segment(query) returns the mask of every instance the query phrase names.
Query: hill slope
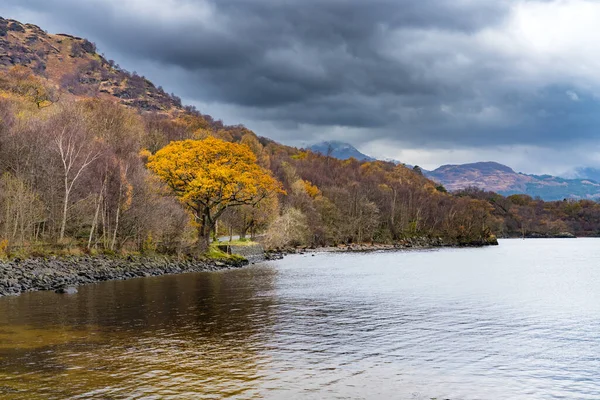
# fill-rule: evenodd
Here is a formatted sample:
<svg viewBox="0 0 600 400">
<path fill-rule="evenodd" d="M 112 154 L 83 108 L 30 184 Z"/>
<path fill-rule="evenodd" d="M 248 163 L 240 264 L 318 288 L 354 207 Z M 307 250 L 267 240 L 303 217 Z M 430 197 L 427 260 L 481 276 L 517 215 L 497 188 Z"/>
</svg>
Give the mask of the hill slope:
<svg viewBox="0 0 600 400">
<path fill-rule="evenodd" d="M 211 137 L 248 146 L 258 164 L 281 182 L 287 195 L 269 197 L 257 207 L 226 209 L 219 227 L 237 233 L 266 232 L 272 246 L 321 246 L 356 243 L 432 244 L 475 245 L 494 243 L 489 208 L 484 201 L 450 195 L 438 189 L 435 183 L 405 167 L 383 162 L 344 161 L 283 145 L 261 137 L 243 126 L 227 126 L 190 107 L 183 107 L 177 97 L 167 94 L 142 77 L 125 71 L 96 53 L 95 46 L 87 40 L 67 35 L 52 35 L 35 26 L 2 19 L 0 25 L 0 208 L 9 219 L 0 218 L 0 251 L 60 244 L 101 251 L 129 250 L 180 253 L 190 251 L 196 225 L 189 212 L 146 168 L 147 159 L 172 141 L 201 140 Z M 72 152 L 78 173 L 73 173 L 66 160 L 65 144 Z"/>
<path fill-rule="evenodd" d="M 166 112 L 183 109 L 180 98 L 168 94 L 162 89 L 143 77 L 120 68 L 114 61 L 108 60 L 96 53 L 96 46 L 88 40 L 65 34 L 49 34 L 37 26 L 30 24 L 24 24 L 17 21 L 0 18 L 0 69 L 8 69 L 14 66 L 22 66 L 31 69 L 36 75 L 46 78 L 63 91 L 74 96 L 96 97 L 116 99 L 122 104 L 148 111 L 157 111 Z"/>
<path fill-rule="evenodd" d="M 594 181 L 586 179 L 568 179 L 547 175 L 530 175 L 516 172 L 509 167 L 495 162 L 481 162 L 472 164 L 454 165 L 444 165 L 433 171 L 426 172 L 426 176 L 433 180 L 442 184 L 450 191 L 460 190 L 469 187 L 475 187 L 504 195 L 521 194 L 526 194 L 534 197 L 538 196 L 545 200 L 562 200 L 566 198 L 574 198 L 595 199 L 600 198 L 600 184 Z"/>
</svg>

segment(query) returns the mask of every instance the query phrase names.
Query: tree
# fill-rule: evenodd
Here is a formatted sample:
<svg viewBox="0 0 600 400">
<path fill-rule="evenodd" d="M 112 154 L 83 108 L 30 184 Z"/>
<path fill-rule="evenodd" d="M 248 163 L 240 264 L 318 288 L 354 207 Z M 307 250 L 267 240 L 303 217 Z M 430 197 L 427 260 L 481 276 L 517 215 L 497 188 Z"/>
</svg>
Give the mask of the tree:
<svg viewBox="0 0 600 400">
<path fill-rule="evenodd" d="M 9 70 L 5 77 L 0 78 L 0 89 L 9 90 L 30 100 L 37 105 L 38 108 L 43 108 L 54 103 L 58 97 L 56 91 L 51 85 L 44 82 L 39 78 L 35 76 L 31 70 L 23 66 L 16 66 Z"/>
<path fill-rule="evenodd" d="M 173 191 L 184 205 L 192 211 L 197 225 L 199 247 L 201 251 L 208 249 L 210 233 L 214 228 L 217 220 L 229 207 L 248 205 L 256 205 L 267 197 L 283 192 L 281 184 L 256 163 L 256 157 L 247 146 L 223 141 L 212 137 L 200 141 L 190 140 L 172 142 L 149 158 L 148 167 L 160 177 Z"/>
<path fill-rule="evenodd" d="M 294 246 L 305 245 L 309 241 L 310 231 L 306 216 L 299 210 L 295 208 L 289 208 L 280 216 L 272 222 L 266 234 L 266 244 L 272 248 L 282 248 L 288 246 Z"/>
<path fill-rule="evenodd" d="M 101 153 L 89 148 L 89 144 L 82 130 L 77 127 L 70 129 L 66 126 L 54 139 L 54 143 L 55 149 L 59 156 L 62 166 L 62 172 L 64 195 L 59 239 L 62 241 L 65 236 L 66 224 L 68 216 L 68 211 L 70 203 L 70 197 L 75 184 L 82 175 L 83 171 L 99 157 Z"/>
</svg>

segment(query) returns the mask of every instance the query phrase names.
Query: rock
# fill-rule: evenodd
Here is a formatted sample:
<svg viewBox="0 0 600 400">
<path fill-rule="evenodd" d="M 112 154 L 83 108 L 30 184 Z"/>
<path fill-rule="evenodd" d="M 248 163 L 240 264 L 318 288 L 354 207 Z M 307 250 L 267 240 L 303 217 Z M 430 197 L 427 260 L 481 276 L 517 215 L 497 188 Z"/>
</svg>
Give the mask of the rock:
<svg viewBox="0 0 600 400">
<path fill-rule="evenodd" d="M 11 22 L 8 26 L 8 30 L 10 31 L 21 32 L 25 32 L 25 30 L 23 26 L 19 23 L 15 22 Z"/>
<path fill-rule="evenodd" d="M 248 261 L 244 260 L 223 260 L 218 262 L 189 259 L 184 260 L 172 259 L 167 257 L 140 259 L 132 257 L 128 260 L 123 259 L 99 257 L 70 257 L 72 258 L 28 259 L 9 262 L 0 262 L 0 297 L 18 294 L 22 292 L 40 290 L 52 290 L 58 293 L 73 294 L 77 292 L 76 286 L 109 280 L 120 280 L 148 276 L 157 276 L 166 274 L 191 272 L 214 271 L 247 265 Z"/>
<path fill-rule="evenodd" d="M 78 292 L 78 290 L 74 287 L 70 286 L 72 287 L 63 287 L 56 290 L 55 291 L 56 293 L 63 294 L 67 294 L 71 295 L 79 293 Z"/>
<path fill-rule="evenodd" d="M 569 232 L 561 232 L 554 236 L 557 238 L 575 238 L 577 237 L 573 234 Z"/>
</svg>

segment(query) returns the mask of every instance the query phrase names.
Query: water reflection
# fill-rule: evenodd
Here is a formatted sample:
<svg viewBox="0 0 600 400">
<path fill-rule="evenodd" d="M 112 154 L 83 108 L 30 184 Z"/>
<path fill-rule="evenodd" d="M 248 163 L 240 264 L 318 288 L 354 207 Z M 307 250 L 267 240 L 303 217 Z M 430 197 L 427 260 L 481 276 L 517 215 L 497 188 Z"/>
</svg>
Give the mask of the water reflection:
<svg viewBox="0 0 600 400">
<path fill-rule="evenodd" d="M 255 269 L 222 273 L 185 275 L 107 283 L 84 287 L 74 296 L 60 296 L 49 293 L 34 293 L 2 300 L 0 306 L 0 393 L 3 398 L 107 398 L 156 396 L 162 398 L 174 395 L 195 397 L 201 392 L 206 398 L 220 398 L 231 395 L 253 396 L 258 393 L 255 382 L 262 377 L 261 368 L 269 359 L 260 352 L 267 326 L 272 323 L 273 299 L 260 293 L 272 291 L 275 273 L 272 269 L 259 272 Z"/>
<path fill-rule="evenodd" d="M 50 293 L 34 293 L 0 300 L 0 399 L 124 398 L 216 399 L 225 398 L 314 399 L 538 399 L 555 398 L 600 399 L 600 378 L 600 240 L 532 241 L 506 241 L 496 248 L 394 253 L 293 256 L 279 262 L 213 274 L 195 274 L 107 283 L 82 288 L 76 296 L 61 296 Z"/>
</svg>

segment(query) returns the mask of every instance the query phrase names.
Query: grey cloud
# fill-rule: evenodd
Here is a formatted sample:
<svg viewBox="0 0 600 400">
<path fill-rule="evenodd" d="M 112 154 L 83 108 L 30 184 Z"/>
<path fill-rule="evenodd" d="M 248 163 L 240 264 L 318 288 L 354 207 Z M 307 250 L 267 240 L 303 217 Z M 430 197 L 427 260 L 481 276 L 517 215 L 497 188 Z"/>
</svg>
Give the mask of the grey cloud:
<svg viewBox="0 0 600 400">
<path fill-rule="evenodd" d="M 577 89 L 580 101 L 574 102 L 565 93 L 573 89 L 565 82 L 559 82 L 557 89 L 505 82 L 514 60 L 479 47 L 467 40 L 479 32 L 503 24 L 515 1 L 425 0 L 211 0 L 179 0 L 173 7 L 188 6 L 191 13 L 171 18 L 151 12 L 156 3 L 148 2 L 148 12 L 128 12 L 113 0 L 4 0 L 0 12 L 6 14 L 17 9 L 34 11 L 57 26 L 96 41 L 108 54 L 123 55 L 129 65 L 148 63 L 155 65 L 152 78 L 159 84 L 168 80 L 172 89 L 185 98 L 201 104 L 218 102 L 232 107 L 249 126 L 269 124 L 284 129 L 258 133 L 284 140 L 297 140 L 298 132 L 316 138 L 320 133 L 340 126 L 363 134 L 352 138 L 363 143 L 382 138 L 424 147 L 471 145 L 482 147 L 496 145 L 553 143 L 588 140 L 596 136 L 599 111 L 596 102 Z M 212 14 L 211 19 L 202 23 L 194 12 L 207 6 Z M 447 40 L 430 39 L 431 35 L 446 36 Z M 574 132 L 565 138 L 565 131 Z"/>
</svg>

